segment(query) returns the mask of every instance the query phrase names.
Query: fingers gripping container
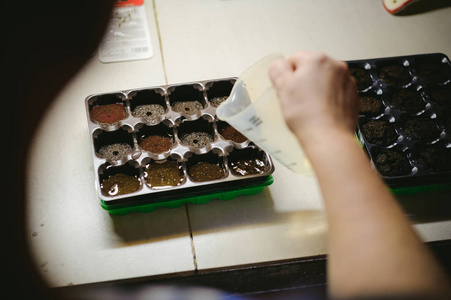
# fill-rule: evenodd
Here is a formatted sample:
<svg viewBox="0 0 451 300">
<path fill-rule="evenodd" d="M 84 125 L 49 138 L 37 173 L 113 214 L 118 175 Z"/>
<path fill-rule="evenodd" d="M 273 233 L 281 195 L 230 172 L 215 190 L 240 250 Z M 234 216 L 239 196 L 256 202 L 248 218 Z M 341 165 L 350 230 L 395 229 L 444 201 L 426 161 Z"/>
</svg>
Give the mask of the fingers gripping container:
<svg viewBox="0 0 451 300">
<path fill-rule="evenodd" d="M 127 90 L 88 96 L 85 101 L 96 180 L 96 186 L 102 207 L 112 214 L 126 214 L 132 212 L 149 212 L 161 207 L 173 208 L 189 203 L 202 204 L 214 199 L 229 200 L 241 195 L 252 195 L 262 191 L 264 187 L 272 184 L 274 167 L 271 157 L 243 136 L 227 123 L 217 119 L 215 112 L 220 103 L 228 97 L 236 78 L 221 79 Z"/>
<path fill-rule="evenodd" d="M 447 190 L 451 189 L 451 66 L 449 58 L 445 55 L 437 53 L 420 55 L 352 61 L 348 62 L 349 68 L 357 83 L 362 105 L 358 122 L 358 138 L 364 149 L 368 154 L 375 169 L 379 172 L 386 183 L 395 194 L 409 194 L 428 191 Z"/>
</svg>

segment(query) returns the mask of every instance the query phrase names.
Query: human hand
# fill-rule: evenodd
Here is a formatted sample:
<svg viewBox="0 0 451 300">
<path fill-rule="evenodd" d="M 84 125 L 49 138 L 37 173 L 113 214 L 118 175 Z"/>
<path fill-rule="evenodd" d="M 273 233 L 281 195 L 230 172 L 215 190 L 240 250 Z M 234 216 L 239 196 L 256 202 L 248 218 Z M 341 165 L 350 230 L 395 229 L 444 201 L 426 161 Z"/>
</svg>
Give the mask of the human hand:
<svg viewBox="0 0 451 300">
<path fill-rule="evenodd" d="M 302 144 L 308 143 L 312 135 L 329 134 L 336 132 L 353 133 L 356 127 L 357 116 L 360 109 L 360 101 L 358 96 L 356 83 L 350 74 L 346 62 L 334 60 L 321 53 L 311 52 L 298 52 L 285 59 L 275 60 L 270 67 L 269 75 L 280 101 L 283 115 L 288 126 L 296 135 Z"/>
</svg>

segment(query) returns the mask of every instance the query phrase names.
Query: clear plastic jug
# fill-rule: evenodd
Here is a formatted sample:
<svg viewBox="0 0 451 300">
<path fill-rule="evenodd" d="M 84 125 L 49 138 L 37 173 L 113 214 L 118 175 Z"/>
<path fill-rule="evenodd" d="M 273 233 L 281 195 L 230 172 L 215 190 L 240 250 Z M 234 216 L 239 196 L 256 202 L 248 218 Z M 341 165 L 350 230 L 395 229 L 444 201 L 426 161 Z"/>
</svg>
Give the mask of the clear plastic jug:
<svg viewBox="0 0 451 300">
<path fill-rule="evenodd" d="M 299 174 L 312 175 L 313 173 L 311 166 L 304 153 L 296 137 L 289 129 L 286 124 L 282 114 L 280 104 L 275 91 L 269 78 L 268 72 L 270 64 L 276 59 L 283 58 L 282 54 L 275 53 L 265 57 L 250 67 L 239 77 L 234 86 L 228 99 L 217 108 L 216 113 L 219 119 L 225 121 L 235 128 L 262 149 L 267 152 L 275 159 L 292 171 Z"/>
</svg>

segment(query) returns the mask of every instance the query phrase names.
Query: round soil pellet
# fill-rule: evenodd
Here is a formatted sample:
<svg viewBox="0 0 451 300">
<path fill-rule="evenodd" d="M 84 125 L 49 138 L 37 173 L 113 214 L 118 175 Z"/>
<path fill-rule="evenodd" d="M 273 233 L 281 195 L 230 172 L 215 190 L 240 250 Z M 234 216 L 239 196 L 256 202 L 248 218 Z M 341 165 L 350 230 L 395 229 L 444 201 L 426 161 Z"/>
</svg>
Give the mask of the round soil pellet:
<svg viewBox="0 0 451 300">
<path fill-rule="evenodd" d="M 213 107 L 219 107 L 220 104 L 226 100 L 227 100 L 228 96 L 223 96 L 221 97 L 215 97 L 211 99 L 209 99 L 209 101 Z"/>
<path fill-rule="evenodd" d="M 165 113 L 164 107 L 162 105 L 158 104 L 150 104 L 146 105 L 142 105 L 136 106 L 132 112 L 132 116 L 143 119 L 146 123 L 150 122 L 157 119 Z"/>
<path fill-rule="evenodd" d="M 444 108 L 451 107 L 451 88 L 443 88 L 432 91 L 430 95 L 431 96 L 431 100 L 433 101 L 442 108 Z"/>
<path fill-rule="evenodd" d="M 112 125 L 112 124 L 121 120 L 125 119 L 126 115 L 126 110 L 124 106 L 124 105 L 116 103 L 117 104 L 113 104 L 103 105 L 97 106 L 92 109 L 90 114 L 92 119 L 93 120 L 99 123 L 106 123 Z"/>
<path fill-rule="evenodd" d="M 193 181 L 200 182 L 216 180 L 222 179 L 224 175 L 224 172 L 222 168 L 217 164 L 213 164 L 206 162 L 200 162 L 196 164 L 189 168 L 188 173 L 191 177 Z"/>
<path fill-rule="evenodd" d="M 219 132 L 225 139 L 234 141 L 234 142 L 238 143 L 242 143 L 246 141 L 248 139 L 247 138 L 230 125 L 227 125 L 219 130 Z"/>
<path fill-rule="evenodd" d="M 251 175 L 260 174 L 264 173 L 265 169 L 265 164 L 262 160 L 258 159 L 242 159 L 244 160 L 234 161 L 230 162 L 230 166 L 231 168 L 233 173 L 244 176 L 247 175 Z"/>
<path fill-rule="evenodd" d="M 177 101 L 179 102 L 174 102 L 172 105 L 172 109 L 177 112 L 186 114 L 188 115 L 192 115 L 200 112 L 203 108 L 202 104 L 198 101 Z"/>
<path fill-rule="evenodd" d="M 418 92 L 408 89 L 403 89 L 396 92 L 391 96 L 391 101 L 396 108 L 402 111 L 404 111 L 410 114 L 414 114 L 419 112 L 425 108 L 425 103 Z"/>
<path fill-rule="evenodd" d="M 117 143 L 109 145 L 103 146 L 99 149 L 99 156 L 108 160 L 115 160 L 113 161 L 119 160 L 133 152 L 133 148 L 129 145 L 125 143 Z"/>
<path fill-rule="evenodd" d="M 159 136 L 160 135 L 153 135 L 145 138 L 141 140 L 139 146 L 140 144 L 141 149 L 154 153 L 162 153 L 168 151 L 172 148 L 173 145 L 172 138 Z"/>
<path fill-rule="evenodd" d="M 418 74 L 423 81 L 433 83 L 442 83 L 450 79 L 451 79 L 451 73 L 449 65 L 443 64 L 424 64 L 419 66 L 418 70 Z"/>
<path fill-rule="evenodd" d="M 421 164 L 426 168 L 435 172 L 446 171 L 451 170 L 451 148 L 447 148 L 441 144 L 436 144 L 430 146 L 421 148 L 417 152 L 418 157 L 417 161 Z"/>
<path fill-rule="evenodd" d="M 145 178 L 148 184 L 152 187 L 163 187 L 176 186 L 181 184 L 183 180 L 183 173 L 180 167 L 176 161 L 170 161 L 169 160 L 162 162 L 154 161 L 150 163 L 146 166 L 145 173 Z"/>
<path fill-rule="evenodd" d="M 384 120 L 371 120 L 366 123 L 361 127 L 361 131 L 364 137 L 369 143 L 376 144 L 380 146 L 388 146 L 395 143 L 397 141 L 398 137 L 393 125 L 389 122 Z"/>
<path fill-rule="evenodd" d="M 213 136 L 205 132 L 191 132 L 193 133 L 183 134 L 180 139 L 183 144 L 196 148 L 202 148 L 213 142 Z"/>
<path fill-rule="evenodd" d="M 390 65 L 388 66 L 382 67 L 380 71 L 379 72 L 379 78 L 383 80 L 386 83 L 391 85 L 402 86 L 407 84 L 411 81 L 411 77 L 408 71 L 405 67 L 397 65 Z"/>
<path fill-rule="evenodd" d="M 404 121 L 403 128 L 404 132 L 409 136 L 414 139 L 420 140 L 426 142 L 430 142 L 439 138 L 440 132 L 438 129 L 434 120 L 426 117 L 413 117 L 415 118 L 410 118 Z"/>
<path fill-rule="evenodd" d="M 349 68 L 351 76 L 353 76 L 355 80 L 359 90 L 362 90 L 367 88 L 372 85 L 372 80 L 370 76 L 366 70 L 361 69 Z"/>
<path fill-rule="evenodd" d="M 381 101 L 381 100 L 376 97 L 366 96 L 360 97 L 361 101 L 361 108 L 360 113 L 369 116 L 374 116 L 382 113 L 383 109 L 383 105 Z"/>
<path fill-rule="evenodd" d="M 397 151 L 389 149 L 381 149 L 375 156 L 374 162 L 377 168 L 382 175 L 387 176 L 398 176 L 409 175 L 412 171 L 412 167 L 409 162 L 405 155 Z"/>
<path fill-rule="evenodd" d="M 117 174 L 115 175 L 109 176 L 109 178 L 103 181 L 101 185 L 101 189 L 103 193 L 109 196 L 115 196 L 127 194 L 132 193 L 140 189 L 140 182 L 138 178 L 134 176 L 131 176 L 123 174 Z"/>
</svg>

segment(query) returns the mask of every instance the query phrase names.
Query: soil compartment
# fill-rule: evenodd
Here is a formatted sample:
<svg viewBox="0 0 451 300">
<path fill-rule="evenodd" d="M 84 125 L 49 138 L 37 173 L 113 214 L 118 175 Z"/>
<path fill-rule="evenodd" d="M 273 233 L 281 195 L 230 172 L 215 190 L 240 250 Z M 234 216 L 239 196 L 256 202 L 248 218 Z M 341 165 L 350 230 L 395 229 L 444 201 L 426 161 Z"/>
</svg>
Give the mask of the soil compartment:
<svg viewBox="0 0 451 300">
<path fill-rule="evenodd" d="M 106 94 L 92 97 L 88 102 L 89 106 L 90 117 L 91 121 L 96 123 L 103 124 L 107 124 L 111 125 L 124 119 L 128 116 L 125 103 L 121 98 L 121 94 Z"/>
<path fill-rule="evenodd" d="M 213 125 L 207 118 L 200 118 L 194 121 L 183 120 L 178 126 L 177 131 L 178 136 L 181 143 L 187 146 L 195 148 L 204 148 L 211 144 L 210 143 L 214 142 L 215 136 Z"/>
<path fill-rule="evenodd" d="M 121 166 L 113 166 L 109 164 L 102 165 L 99 169 L 99 177 L 100 187 L 103 195 L 111 197 L 133 193 L 141 189 L 141 185 L 140 174 L 137 162 L 130 161 Z"/>
<path fill-rule="evenodd" d="M 201 110 L 205 108 L 206 104 L 203 94 L 201 86 L 197 85 L 181 85 L 179 86 L 175 86 L 168 89 L 169 102 L 173 111 L 184 114 L 188 115 L 192 115 L 199 114 Z"/>
<path fill-rule="evenodd" d="M 373 81 L 370 76 L 370 75 L 366 69 L 358 64 L 354 64 L 350 63 L 349 65 L 348 63 L 350 73 L 352 77 L 354 77 L 355 80 L 359 90 L 364 90 L 368 88 L 373 85 Z"/>
<path fill-rule="evenodd" d="M 219 180 L 225 177 L 225 173 L 223 157 L 219 156 L 212 152 L 208 152 L 208 153 L 200 155 L 193 154 L 187 161 L 186 164 L 187 171 L 192 181 L 197 182 L 201 182 Z"/>
<path fill-rule="evenodd" d="M 424 115 L 411 117 L 404 115 L 401 118 L 401 127 L 404 133 L 409 137 L 413 139 L 422 141 L 428 143 L 440 138 L 440 133 L 441 133 L 437 126 L 436 120 Z"/>
<path fill-rule="evenodd" d="M 390 101 L 396 109 L 406 112 L 409 114 L 417 114 L 424 110 L 426 104 L 423 100 L 419 91 L 417 91 L 413 86 L 408 88 L 401 89 L 395 88 L 389 89 Z"/>
<path fill-rule="evenodd" d="M 134 96 L 131 97 L 130 102 L 130 108 L 133 116 L 139 118 L 147 124 L 152 124 L 158 122 L 163 115 L 167 112 L 167 107 L 164 95 L 164 91 L 161 89 L 150 89 L 146 90 L 142 90 L 134 92 Z"/>
<path fill-rule="evenodd" d="M 149 126 L 147 125 L 139 124 L 136 126 L 138 142 L 139 145 L 142 150 L 150 152 L 157 154 L 163 153 L 168 151 L 173 148 L 174 142 L 174 138 L 173 129 L 167 126 L 163 123 L 159 123 L 158 125 Z"/>
<path fill-rule="evenodd" d="M 225 80 L 227 81 L 217 81 L 207 85 L 207 98 L 209 102 L 212 106 L 216 108 L 224 101 L 229 97 L 235 81 Z"/>
<path fill-rule="evenodd" d="M 161 160 L 151 160 L 145 164 L 144 174 L 144 178 L 149 186 L 154 189 L 158 189 L 167 188 L 180 185 L 183 183 L 185 177 L 183 172 L 182 165 L 176 160 L 172 158 Z"/>
<path fill-rule="evenodd" d="M 404 65 L 402 61 L 383 61 L 381 62 L 376 62 L 376 66 L 378 70 L 378 77 L 388 85 L 402 86 L 406 85 L 411 82 L 412 78 L 408 70 Z"/>
<path fill-rule="evenodd" d="M 246 148 L 244 149 L 233 149 L 228 156 L 228 164 L 229 168 L 234 175 L 243 176 L 251 175 L 262 174 L 267 171 L 268 167 L 268 163 L 265 154 L 260 150 L 256 148 Z"/>
<path fill-rule="evenodd" d="M 362 117 L 359 121 L 360 125 L 360 131 L 366 141 L 373 144 L 385 147 L 389 146 L 397 142 L 399 136 L 395 130 L 394 124 L 390 122 L 385 119 L 371 120 L 366 120 Z"/>
<path fill-rule="evenodd" d="M 385 149 L 374 147 L 371 151 L 371 155 L 373 158 L 373 162 L 380 174 L 387 177 L 404 176 L 411 174 L 413 169 L 406 155 L 402 151 L 395 149 Z"/>
<path fill-rule="evenodd" d="M 95 151 L 98 156 L 107 160 L 115 161 L 124 159 L 128 155 L 132 153 L 134 148 L 134 141 L 131 127 L 123 126 L 118 129 L 114 131 L 109 131 L 97 130 L 93 135 L 93 140 Z"/>
<path fill-rule="evenodd" d="M 418 163 L 422 165 L 427 169 L 433 172 L 438 172 L 451 171 L 451 147 L 446 148 L 446 143 L 442 142 L 440 142 L 433 144 L 417 143 L 414 151 L 412 155 L 417 161 Z"/>
<path fill-rule="evenodd" d="M 360 93 L 360 98 L 361 108 L 359 113 L 368 117 L 374 117 L 380 115 L 384 112 L 385 108 L 380 95 L 376 91 L 372 90 L 371 90 L 367 92 Z"/>
<path fill-rule="evenodd" d="M 246 137 L 229 124 L 227 122 L 221 121 L 217 121 L 217 128 L 218 132 L 224 139 L 234 141 L 232 142 L 239 143 L 239 144 L 244 142 L 248 140 Z"/>
</svg>

